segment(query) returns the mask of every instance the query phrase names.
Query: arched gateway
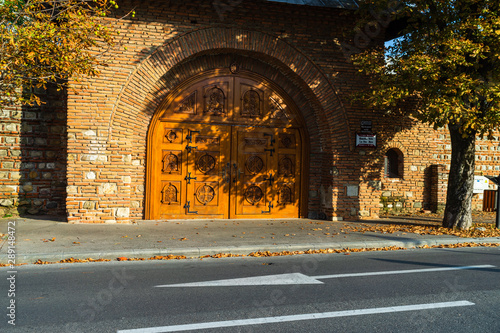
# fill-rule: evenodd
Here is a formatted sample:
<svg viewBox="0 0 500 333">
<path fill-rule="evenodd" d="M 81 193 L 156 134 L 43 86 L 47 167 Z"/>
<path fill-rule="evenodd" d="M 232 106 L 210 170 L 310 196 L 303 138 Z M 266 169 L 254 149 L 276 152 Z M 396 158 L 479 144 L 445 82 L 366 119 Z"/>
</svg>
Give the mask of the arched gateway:
<svg viewBox="0 0 500 333">
<path fill-rule="evenodd" d="M 241 71 L 235 74 L 218 70 L 195 77 L 180 85 L 161 105 L 152 120 L 148 136 L 146 219 L 225 218 L 292 218 L 306 215 L 304 190 L 307 186 L 305 149 L 307 141 L 300 114 L 287 95 L 271 82 L 254 74 Z"/>
</svg>

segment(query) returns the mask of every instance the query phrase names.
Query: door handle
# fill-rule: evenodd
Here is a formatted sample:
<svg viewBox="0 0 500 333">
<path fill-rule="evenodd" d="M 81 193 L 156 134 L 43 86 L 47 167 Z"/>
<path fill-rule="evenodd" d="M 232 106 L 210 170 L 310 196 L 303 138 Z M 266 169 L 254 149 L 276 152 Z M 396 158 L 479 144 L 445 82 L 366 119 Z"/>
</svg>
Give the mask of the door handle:
<svg viewBox="0 0 500 333">
<path fill-rule="evenodd" d="M 225 182 L 229 183 L 230 181 L 231 176 L 230 175 L 230 170 L 231 166 L 230 163 L 227 163 L 224 167 L 222 171 L 219 173 L 223 175 L 222 178 L 224 183 Z M 229 176 L 228 173 L 228 169 L 229 171 Z"/>
<path fill-rule="evenodd" d="M 233 163 L 234 173 L 235 171 L 236 176 L 237 177 L 233 178 L 233 183 L 235 183 L 238 179 L 239 181 L 240 175 L 244 172 L 241 172 L 236 163 Z"/>
</svg>

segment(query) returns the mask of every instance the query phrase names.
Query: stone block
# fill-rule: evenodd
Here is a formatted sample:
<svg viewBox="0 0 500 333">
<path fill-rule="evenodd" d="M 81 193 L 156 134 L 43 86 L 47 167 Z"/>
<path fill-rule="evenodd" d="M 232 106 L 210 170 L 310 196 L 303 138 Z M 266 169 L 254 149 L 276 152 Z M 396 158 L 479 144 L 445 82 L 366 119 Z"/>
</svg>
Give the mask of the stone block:
<svg viewBox="0 0 500 333">
<path fill-rule="evenodd" d="M 78 187 L 76 186 L 67 186 L 66 189 L 67 193 L 69 193 L 74 194 L 78 192 Z"/>
<path fill-rule="evenodd" d="M 12 193 L 17 191 L 17 187 L 15 186 L 7 185 L 3 185 L 1 186 L 0 187 L 0 192 L 3 192 Z"/>
<path fill-rule="evenodd" d="M 96 161 L 98 159 L 98 155 L 92 154 L 84 154 L 83 156 L 82 154 L 81 160 L 84 161 Z"/>
<path fill-rule="evenodd" d="M 0 206 L 7 207 L 12 207 L 14 205 L 14 201 L 10 199 L 1 199 L 0 202 Z"/>
<path fill-rule="evenodd" d="M 22 178 L 22 176 L 21 172 L 15 171 L 17 172 L 11 172 L 10 175 L 11 179 L 16 180 L 18 180 Z"/>
<path fill-rule="evenodd" d="M 49 188 L 43 188 L 39 190 L 39 194 L 43 196 L 46 196 L 50 195 L 51 191 L 51 189 Z"/>
<path fill-rule="evenodd" d="M 370 212 L 365 210 L 360 210 L 359 212 L 359 216 L 362 217 L 368 217 L 370 216 Z"/>
<path fill-rule="evenodd" d="M 47 139 L 43 138 L 35 138 L 35 145 L 43 146 L 47 145 Z"/>
<path fill-rule="evenodd" d="M 49 202 L 46 204 L 46 208 L 49 209 L 56 209 L 58 207 L 58 203 L 56 202 Z"/>
<path fill-rule="evenodd" d="M 102 195 L 103 194 L 112 194 L 117 192 L 117 184 L 115 183 L 106 183 L 98 187 L 98 194 Z"/>
<path fill-rule="evenodd" d="M 121 218 L 125 217 L 129 217 L 130 213 L 130 208 L 118 208 L 116 211 L 116 217 L 121 217 Z"/>
<path fill-rule="evenodd" d="M 94 210 L 96 207 L 96 202 L 92 201 L 85 201 L 83 204 L 83 209 L 92 210 Z"/>
<path fill-rule="evenodd" d="M 88 137 L 92 137 L 96 136 L 96 132 L 92 130 L 88 130 L 86 131 L 85 131 L 82 133 L 83 135 Z"/>
<path fill-rule="evenodd" d="M 357 185 L 347 185 L 346 188 L 346 195 L 350 197 L 357 197 L 359 194 L 359 186 Z"/>
<path fill-rule="evenodd" d="M 12 123 L 10 124 L 6 124 L 5 126 L 5 130 L 8 131 L 13 132 L 17 132 L 18 130 L 17 125 Z"/>
<path fill-rule="evenodd" d="M 33 189 L 33 185 L 30 184 L 26 184 L 22 186 L 23 191 L 25 192 L 29 192 L 33 191 L 34 187 Z"/>
</svg>

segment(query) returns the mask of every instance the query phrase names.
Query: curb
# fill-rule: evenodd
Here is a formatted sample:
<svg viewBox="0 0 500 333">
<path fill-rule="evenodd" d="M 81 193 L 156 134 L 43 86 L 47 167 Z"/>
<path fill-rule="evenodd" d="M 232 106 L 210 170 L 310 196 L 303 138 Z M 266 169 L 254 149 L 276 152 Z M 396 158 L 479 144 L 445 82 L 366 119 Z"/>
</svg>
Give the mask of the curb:
<svg viewBox="0 0 500 333">
<path fill-rule="evenodd" d="M 500 237 L 491 237 L 489 238 L 431 238 L 418 240 L 414 239 L 395 240 L 344 242 L 309 244 L 260 245 L 258 246 L 233 246 L 185 248 L 169 250 L 165 249 L 116 250 L 112 251 L 78 252 L 45 253 L 29 254 L 16 254 L 16 263 L 28 263 L 32 264 L 38 260 L 53 262 L 70 258 L 79 259 L 85 259 L 89 258 L 98 259 L 115 259 L 119 257 L 136 258 L 148 258 L 156 256 L 164 256 L 168 255 L 183 256 L 190 258 L 196 258 L 207 255 L 214 255 L 220 253 L 228 253 L 240 255 L 247 255 L 253 252 L 266 252 L 301 251 L 327 249 L 341 250 L 344 249 L 372 249 L 388 247 L 399 247 L 409 249 L 427 245 L 428 246 L 448 245 L 466 243 L 500 243 Z M 7 264 L 8 260 L 7 254 L 0 254 L 0 263 Z"/>
</svg>

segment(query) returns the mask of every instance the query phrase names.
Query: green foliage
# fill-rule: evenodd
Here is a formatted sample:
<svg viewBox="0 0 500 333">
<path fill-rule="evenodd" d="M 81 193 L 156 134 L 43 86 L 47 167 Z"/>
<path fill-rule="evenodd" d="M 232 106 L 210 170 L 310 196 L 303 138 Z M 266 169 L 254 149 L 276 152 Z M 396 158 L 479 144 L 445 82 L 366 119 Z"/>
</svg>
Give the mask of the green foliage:
<svg viewBox="0 0 500 333">
<path fill-rule="evenodd" d="M 65 81 L 71 78 L 77 80 L 84 76 L 94 76 L 99 74 L 98 65 L 105 65 L 101 56 L 106 49 L 114 45 L 114 32 L 110 23 L 106 16 L 110 13 L 111 9 L 116 7 L 116 2 L 112 0 L 3 0 L 0 5 L 0 107 L 14 103 L 23 103 L 28 104 L 39 103 L 39 99 L 33 92 L 35 88 L 43 87 L 50 82 L 57 82 L 61 88 Z"/>
<path fill-rule="evenodd" d="M 500 2 L 491 0 L 414 0 L 400 2 L 395 18 L 406 18 L 408 23 L 401 38 L 387 50 L 380 48 L 372 50 L 353 56 L 353 60 L 360 70 L 369 76 L 369 89 L 358 96 L 371 107 L 389 112 L 406 112 L 410 109 L 416 118 L 437 128 L 450 124 L 458 125 L 463 136 L 491 134 L 500 124 Z M 392 6 L 392 0 L 366 0 L 366 6 L 382 8 Z"/>
</svg>

